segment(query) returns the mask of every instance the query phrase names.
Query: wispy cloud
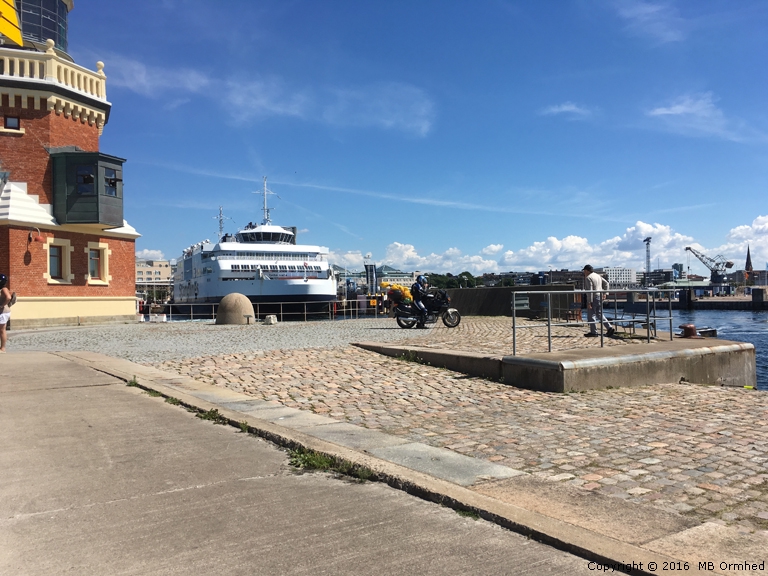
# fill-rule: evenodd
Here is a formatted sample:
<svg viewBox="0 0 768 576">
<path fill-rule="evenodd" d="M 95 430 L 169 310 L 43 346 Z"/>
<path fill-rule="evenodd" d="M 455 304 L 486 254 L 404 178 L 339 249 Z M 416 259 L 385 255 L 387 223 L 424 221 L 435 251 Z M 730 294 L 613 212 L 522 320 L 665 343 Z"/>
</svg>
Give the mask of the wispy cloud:
<svg viewBox="0 0 768 576">
<path fill-rule="evenodd" d="M 665 3 L 646 2 L 641 0 L 619 0 L 610 4 L 616 11 L 619 17 L 626 22 L 625 30 L 632 35 L 651 38 L 660 43 L 680 42 L 686 38 L 688 23 L 678 14 L 676 9 Z"/>
<path fill-rule="evenodd" d="M 107 66 L 104 72 L 108 73 L 108 85 L 124 88 L 148 97 L 159 97 L 169 91 L 184 93 L 200 93 L 207 89 L 213 82 L 211 78 L 199 71 L 187 68 L 165 68 L 149 66 L 136 60 L 116 55 L 107 56 Z"/>
<path fill-rule="evenodd" d="M 539 111 L 539 115 L 556 115 L 565 114 L 574 117 L 584 117 L 592 115 L 592 111 L 583 106 L 580 106 L 569 101 L 564 103 L 547 107 Z"/>
<path fill-rule="evenodd" d="M 227 90 L 226 100 L 228 104 L 228 108 L 233 118 L 239 121 L 246 121 L 271 116 L 280 116 L 307 117 L 313 107 L 312 98 L 309 94 L 299 91 L 293 91 L 286 87 L 282 81 L 276 78 L 252 80 L 244 83 L 239 80 L 230 80 L 226 82 Z"/>
<path fill-rule="evenodd" d="M 354 195 L 419 205 L 474 211 L 525 215 L 562 216 L 562 210 L 556 210 L 554 204 L 552 210 L 529 210 L 502 205 L 495 202 L 487 204 L 473 203 L 430 197 L 406 196 L 383 192 L 303 182 L 294 182 L 286 180 L 271 179 L 270 184 L 278 186 L 313 189 Z M 139 160 L 133 162 L 185 173 L 213 178 L 258 183 L 262 183 L 262 178 L 240 173 L 224 172 L 178 164 Z M 607 206 L 604 215 L 597 214 L 594 210 L 584 214 L 569 208 L 569 213 L 576 217 L 593 220 L 621 222 L 625 220 L 612 214 Z M 576 201 L 573 197 L 588 198 L 593 208 L 600 205 L 600 201 L 585 193 L 569 192 L 569 196 L 557 200 L 558 206 L 586 204 L 586 201 Z M 530 191 L 530 197 L 540 197 L 548 192 L 541 190 Z M 515 194 L 523 194 L 527 191 L 516 191 Z"/>
<path fill-rule="evenodd" d="M 715 137 L 738 142 L 750 140 L 764 141 L 767 136 L 754 129 L 745 125 L 743 121 L 727 118 L 721 109 L 716 106 L 716 99 L 712 92 L 686 94 L 678 97 L 667 105 L 654 108 L 646 112 L 646 116 L 659 122 L 664 129 L 687 136 L 700 137 Z"/>
<path fill-rule="evenodd" d="M 435 105 L 425 91 L 413 85 L 395 82 L 379 82 L 360 86 L 328 87 L 317 89 L 291 85 L 278 76 L 262 77 L 250 75 L 246 81 L 240 77 L 218 78 L 190 68 L 169 68 L 149 65 L 139 61 L 118 55 L 107 57 L 110 86 L 129 90 L 146 97 L 153 98 L 170 95 L 175 96 L 167 110 L 188 103 L 190 95 L 208 97 L 221 102 L 235 122 L 245 122 L 279 116 L 290 117 L 342 127 L 370 128 L 399 131 L 423 137 L 431 131 L 435 117 Z"/>
<path fill-rule="evenodd" d="M 389 82 L 377 83 L 362 87 L 330 90 L 330 101 L 323 104 L 322 119 L 329 124 L 344 126 L 373 127 L 402 130 L 424 137 L 430 131 L 434 118 L 434 105 L 424 91 L 416 87 L 401 83 Z"/>
</svg>

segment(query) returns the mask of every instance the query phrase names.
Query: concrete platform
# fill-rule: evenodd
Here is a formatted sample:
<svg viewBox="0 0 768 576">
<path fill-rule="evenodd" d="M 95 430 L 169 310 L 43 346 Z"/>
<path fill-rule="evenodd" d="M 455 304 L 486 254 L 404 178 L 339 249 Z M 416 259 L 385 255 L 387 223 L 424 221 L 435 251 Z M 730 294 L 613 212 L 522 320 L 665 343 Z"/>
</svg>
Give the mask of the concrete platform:
<svg viewBox="0 0 768 576">
<path fill-rule="evenodd" d="M 676 339 L 655 341 L 648 343 L 561 351 L 512 356 L 493 356 L 452 350 L 362 342 L 353 345 L 389 356 L 405 358 L 475 376 L 493 379 L 521 388 L 551 392 L 565 392 L 677 382 L 744 387 L 756 387 L 755 349 L 753 344 L 714 339 Z"/>
</svg>

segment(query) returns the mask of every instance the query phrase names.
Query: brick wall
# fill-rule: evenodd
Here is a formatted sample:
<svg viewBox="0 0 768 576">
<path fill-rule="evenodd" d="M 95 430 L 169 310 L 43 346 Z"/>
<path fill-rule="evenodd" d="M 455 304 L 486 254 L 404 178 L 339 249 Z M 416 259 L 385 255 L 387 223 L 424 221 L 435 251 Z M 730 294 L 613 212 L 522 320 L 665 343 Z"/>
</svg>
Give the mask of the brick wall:
<svg viewBox="0 0 768 576">
<path fill-rule="evenodd" d="M 104 297 L 135 296 L 134 274 L 135 262 L 135 243 L 133 239 L 119 239 L 90 234 L 41 231 L 41 235 L 69 240 L 74 249 L 71 255 L 71 272 L 75 275 L 71 285 L 63 285 L 49 284 L 44 275 L 48 269 L 48 254 L 43 243 L 35 242 L 28 243 L 29 228 L 2 226 L 0 230 L 0 254 L 7 254 L 8 266 L 6 270 L 0 270 L 10 276 L 9 287 L 20 296 L 57 297 L 75 297 L 98 296 Z M 88 271 L 88 256 L 85 250 L 89 242 L 100 242 L 108 244 L 111 254 L 109 258 L 109 274 L 113 277 L 108 286 L 100 286 L 88 285 L 85 276 Z M 0 266 L 4 262 L 0 258 Z"/>
<path fill-rule="evenodd" d="M 52 164 L 46 147 L 59 146 L 77 146 L 87 151 L 98 151 L 99 147 L 98 127 L 54 112 L 47 111 L 45 99 L 41 99 L 40 109 L 35 111 L 33 99 L 28 97 L 27 108 L 20 107 L 20 98 L 15 99 L 16 107 L 10 107 L 8 96 L 4 94 L 0 102 L 0 112 L 3 116 L 15 116 L 20 118 L 20 127 L 26 131 L 22 134 L 0 133 L 0 158 L 4 170 L 11 172 L 10 181 L 26 182 L 28 194 L 39 196 L 41 204 L 52 204 Z"/>
</svg>

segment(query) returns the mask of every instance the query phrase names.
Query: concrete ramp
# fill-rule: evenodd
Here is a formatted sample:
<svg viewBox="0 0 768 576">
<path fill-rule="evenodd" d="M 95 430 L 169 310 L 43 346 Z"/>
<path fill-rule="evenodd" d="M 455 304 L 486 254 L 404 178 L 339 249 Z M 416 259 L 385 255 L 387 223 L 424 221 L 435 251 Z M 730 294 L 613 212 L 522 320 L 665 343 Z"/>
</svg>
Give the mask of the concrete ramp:
<svg viewBox="0 0 768 576">
<path fill-rule="evenodd" d="M 567 392 L 676 382 L 743 387 L 756 387 L 755 349 L 753 344 L 714 339 L 677 339 L 646 343 L 522 355 L 493 356 L 452 350 L 363 342 L 353 345 L 393 357 L 399 357 L 475 376 L 496 380 L 521 388 L 551 392 Z"/>
</svg>

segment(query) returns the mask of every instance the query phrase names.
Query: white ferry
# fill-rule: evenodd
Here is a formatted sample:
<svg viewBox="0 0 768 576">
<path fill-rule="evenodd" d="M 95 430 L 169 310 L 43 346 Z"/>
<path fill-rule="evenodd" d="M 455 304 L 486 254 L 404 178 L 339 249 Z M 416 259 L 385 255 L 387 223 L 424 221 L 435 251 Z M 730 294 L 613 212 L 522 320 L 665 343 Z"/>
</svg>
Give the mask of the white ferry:
<svg viewBox="0 0 768 576">
<path fill-rule="evenodd" d="M 268 302 L 324 302 L 336 300 L 336 280 L 328 261 L 328 247 L 296 244 L 296 228 L 272 225 L 266 200 L 269 193 L 264 177 L 264 219 L 258 226 L 250 223 L 235 234 L 223 234 L 223 215 L 219 215 L 220 238 L 218 244 L 205 240 L 187 248 L 177 262 L 177 268 L 173 278 L 173 303 L 217 303 L 229 293 L 242 293 L 255 303 Z"/>
</svg>

